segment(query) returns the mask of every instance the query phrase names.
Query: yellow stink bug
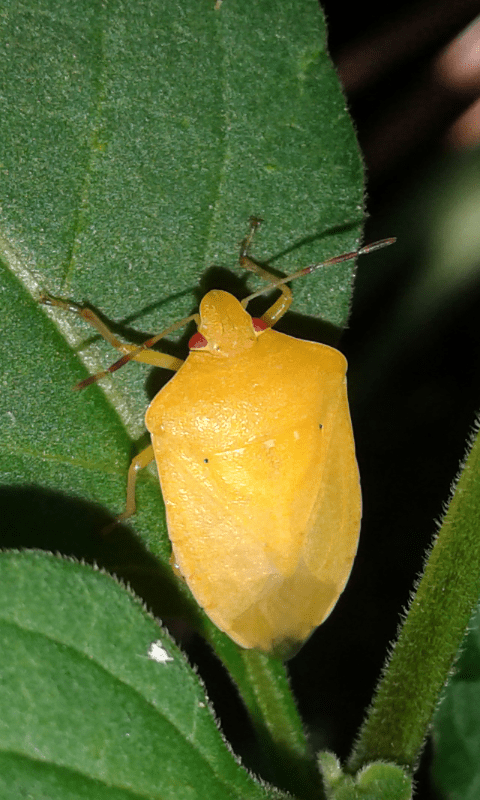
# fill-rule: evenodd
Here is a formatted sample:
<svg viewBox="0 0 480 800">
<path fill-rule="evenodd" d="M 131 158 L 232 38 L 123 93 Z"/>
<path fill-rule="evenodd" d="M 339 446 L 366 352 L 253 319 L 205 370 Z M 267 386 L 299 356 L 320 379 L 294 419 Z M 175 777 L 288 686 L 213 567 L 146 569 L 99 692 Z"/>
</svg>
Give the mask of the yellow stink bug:
<svg viewBox="0 0 480 800">
<path fill-rule="evenodd" d="M 295 339 L 272 329 L 272 325 L 287 311 L 293 297 L 286 281 L 391 243 L 391 239 L 313 265 L 279 280 L 251 260 L 247 251 L 260 220 L 252 217 L 250 232 L 241 245 L 240 264 L 268 280 L 270 285 L 240 302 L 226 291 L 211 290 L 201 302 L 199 313 L 181 320 L 138 347 L 121 343 L 92 311 L 43 294 L 41 302 L 77 312 L 125 355 L 108 369 L 79 383 L 80 389 L 133 359 L 177 371 L 151 403 L 144 418 L 153 443 L 134 459 L 129 470 L 126 510 L 117 520 L 128 518 L 135 510 L 135 481 L 137 472 L 155 458 L 164 499 L 173 560 L 200 605 L 215 624 L 240 645 L 289 658 L 330 613 L 348 580 L 357 548 L 361 514 L 361 494 L 346 389 L 346 360 L 339 351 L 323 344 Z M 193 319 L 197 325 L 186 362 L 150 349 L 158 340 Z M 250 299 L 276 286 L 282 295 L 260 319 L 253 319 L 245 309 Z"/>
</svg>

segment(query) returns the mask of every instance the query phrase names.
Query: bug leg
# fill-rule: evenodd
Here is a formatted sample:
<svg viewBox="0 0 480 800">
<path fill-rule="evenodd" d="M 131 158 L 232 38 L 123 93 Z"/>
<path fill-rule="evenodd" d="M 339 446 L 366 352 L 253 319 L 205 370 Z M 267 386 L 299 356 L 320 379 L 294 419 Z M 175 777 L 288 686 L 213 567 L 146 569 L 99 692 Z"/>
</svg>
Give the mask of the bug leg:
<svg viewBox="0 0 480 800">
<path fill-rule="evenodd" d="M 125 511 L 116 517 L 115 521 L 102 529 L 102 533 L 108 533 L 118 524 L 135 514 L 136 507 L 135 494 L 137 475 L 139 471 L 147 466 L 154 458 L 154 454 L 153 445 L 148 446 L 133 458 L 128 471 L 127 485 L 126 506 Z"/>
<path fill-rule="evenodd" d="M 176 577 L 182 581 L 184 583 L 186 583 L 185 577 L 183 575 L 176 561 L 175 554 L 174 556 L 173 550 L 169 560 L 169 562 L 170 566 Z"/>
<path fill-rule="evenodd" d="M 355 250 L 332 257 L 322 262 L 310 265 L 294 272 L 282 278 L 277 278 L 251 259 L 248 252 L 255 232 L 262 222 L 261 218 L 250 217 L 250 232 L 241 243 L 240 258 L 240 264 L 245 268 L 261 276 L 271 284 L 271 288 L 278 288 L 282 293 L 281 297 L 262 315 L 262 319 L 270 326 L 274 325 L 287 311 L 292 301 L 292 294 L 290 289 L 286 284 L 295 279 L 311 273 L 321 268 L 337 264 L 354 259 L 359 256 L 390 245 L 396 241 L 395 237 L 380 240 Z M 245 309 L 251 300 L 265 293 L 269 288 L 256 291 L 243 300 L 241 304 Z"/>
<path fill-rule="evenodd" d="M 249 254 L 249 250 L 256 231 L 260 226 L 262 219 L 255 217 L 250 217 L 250 230 L 241 245 L 239 258 L 240 264 L 243 268 L 253 272 L 261 277 L 270 283 L 275 284 L 278 280 L 276 277 L 252 260 Z M 292 293 L 290 289 L 285 283 L 278 287 L 282 293 L 276 302 L 262 315 L 262 319 L 271 327 L 284 315 L 290 306 L 292 301 Z M 245 300 L 242 305 L 246 304 Z"/>
<path fill-rule="evenodd" d="M 171 355 L 148 349 L 141 349 L 136 345 L 126 343 L 119 340 L 95 312 L 88 308 L 56 298 L 44 291 L 39 298 L 40 303 L 75 313 L 97 330 L 104 339 L 130 359 L 161 368 L 169 369 L 177 371 L 184 361 Z"/>
<path fill-rule="evenodd" d="M 105 340 L 109 342 L 115 348 L 123 352 L 128 352 L 129 346 L 119 340 L 102 321 L 97 314 L 87 307 L 83 307 L 75 303 L 64 301 L 43 291 L 39 298 L 39 302 L 46 305 L 59 308 L 74 313 L 79 316 L 95 328 Z"/>
</svg>

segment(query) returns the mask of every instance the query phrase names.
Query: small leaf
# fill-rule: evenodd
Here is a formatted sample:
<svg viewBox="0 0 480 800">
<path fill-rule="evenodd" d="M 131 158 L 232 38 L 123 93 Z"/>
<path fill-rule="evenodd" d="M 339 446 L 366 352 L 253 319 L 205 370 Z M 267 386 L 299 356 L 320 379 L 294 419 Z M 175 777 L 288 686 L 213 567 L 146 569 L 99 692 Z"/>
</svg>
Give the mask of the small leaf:
<svg viewBox="0 0 480 800">
<path fill-rule="evenodd" d="M 319 765 L 324 781 L 327 800 L 411 800 L 412 794 L 412 781 L 410 777 L 403 769 L 396 765 L 383 762 L 374 762 L 368 765 L 354 776 L 343 773 L 339 760 L 331 753 L 326 751 L 318 754 Z"/>
<path fill-rule="evenodd" d="M 478 797 L 480 782 L 480 615 L 478 609 L 471 623 L 460 658 L 455 671 L 446 688 L 441 702 L 435 716 L 433 730 L 434 752 L 432 767 L 432 774 L 439 791 L 456 800 L 474 800 Z"/>
</svg>

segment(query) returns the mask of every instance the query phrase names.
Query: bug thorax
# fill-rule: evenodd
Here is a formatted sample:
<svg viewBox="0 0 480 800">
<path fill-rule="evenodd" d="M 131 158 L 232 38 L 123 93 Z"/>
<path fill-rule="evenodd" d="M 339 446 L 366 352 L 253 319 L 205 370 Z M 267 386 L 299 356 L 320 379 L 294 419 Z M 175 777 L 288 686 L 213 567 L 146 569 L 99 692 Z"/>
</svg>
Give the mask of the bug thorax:
<svg viewBox="0 0 480 800">
<path fill-rule="evenodd" d="M 251 317 L 238 300 L 232 294 L 219 290 L 212 290 L 202 300 L 200 306 L 200 315 L 201 321 L 197 331 L 206 341 L 195 345 L 195 349 L 200 349 L 215 355 L 226 357 L 233 356 L 251 348 L 255 343 L 259 333 L 255 328 Z"/>
</svg>

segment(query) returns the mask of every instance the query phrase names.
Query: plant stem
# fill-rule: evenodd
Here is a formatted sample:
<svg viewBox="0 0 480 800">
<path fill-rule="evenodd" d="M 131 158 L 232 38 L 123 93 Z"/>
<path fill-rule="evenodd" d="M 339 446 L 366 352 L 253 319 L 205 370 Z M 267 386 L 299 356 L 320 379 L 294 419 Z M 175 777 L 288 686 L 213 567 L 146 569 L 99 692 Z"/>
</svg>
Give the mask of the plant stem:
<svg viewBox="0 0 480 800">
<path fill-rule="evenodd" d="M 322 783 L 306 738 L 303 726 L 289 684 L 285 666 L 280 660 L 268 657 L 256 651 L 242 651 L 242 659 L 245 665 L 247 678 L 252 689 L 256 704 L 253 720 L 260 741 L 280 787 L 289 791 L 299 798 L 322 798 Z"/>
<path fill-rule="evenodd" d="M 393 652 L 388 662 L 371 707 L 347 766 L 349 772 L 354 773 L 372 760 L 381 759 L 396 762 L 413 774 L 441 691 L 450 674 L 471 615 L 476 606 L 480 592 L 480 443 L 477 436 L 457 483 L 456 489 L 433 547 Z"/>
<path fill-rule="evenodd" d="M 239 691 L 249 713 L 257 738 L 258 745 L 267 773 L 265 777 L 281 789 L 288 791 L 300 800 L 320 800 L 324 797 L 321 778 L 307 740 L 303 726 L 289 685 L 286 668 L 282 661 L 253 650 L 243 650 L 207 622 L 204 632 L 228 670 Z"/>
</svg>

